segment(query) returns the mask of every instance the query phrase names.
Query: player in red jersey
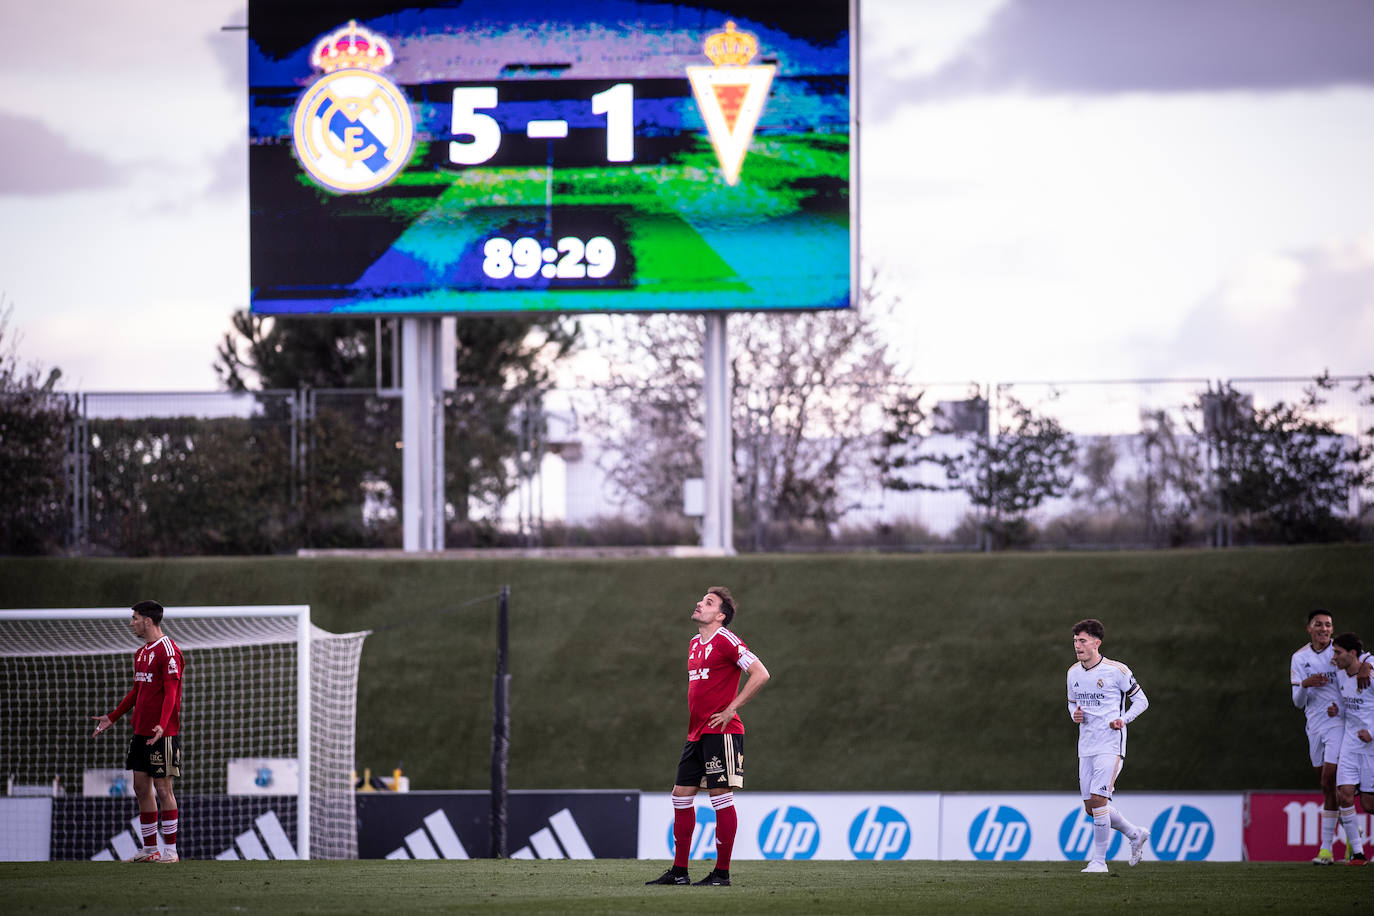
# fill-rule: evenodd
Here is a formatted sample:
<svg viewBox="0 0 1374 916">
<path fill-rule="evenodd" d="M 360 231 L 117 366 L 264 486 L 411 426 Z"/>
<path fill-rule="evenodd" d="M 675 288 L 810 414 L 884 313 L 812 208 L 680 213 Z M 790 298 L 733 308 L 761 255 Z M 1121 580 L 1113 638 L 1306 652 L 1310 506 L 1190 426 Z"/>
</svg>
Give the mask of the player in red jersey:
<svg viewBox="0 0 1374 916">
<path fill-rule="evenodd" d="M 743 727 L 736 710 L 755 696 L 771 676 L 764 665 L 733 632 L 727 629 L 737 610 L 729 589 L 713 585 L 696 605 L 692 617 L 700 633 L 689 642 L 688 673 L 689 729 L 672 794 L 675 853 L 672 868 L 647 884 L 689 885 L 687 866 L 695 824 L 695 796 L 701 788 L 707 789 L 717 816 L 716 834 L 717 850 L 716 866 L 698 885 L 728 886 L 731 855 L 738 824 L 732 790 L 743 786 Z M 742 672 L 750 675 L 742 691 L 739 687 Z"/>
<path fill-rule="evenodd" d="M 145 643 L 135 654 L 133 687 L 112 712 L 91 718 L 96 722 L 93 737 L 99 735 L 132 708 L 133 712 L 133 733 L 125 766 L 133 771 L 133 782 L 139 807 L 143 849 L 128 861 L 177 862 L 178 811 L 173 789 L 173 778 L 179 775 L 180 763 L 179 723 L 183 664 L 181 653 L 173 641 L 161 631 L 164 608 L 155 601 L 142 601 L 132 607 L 131 630 Z M 157 840 L 159 807 L 162 815 L 163 852 L 159 853 Z"/>
</svg>

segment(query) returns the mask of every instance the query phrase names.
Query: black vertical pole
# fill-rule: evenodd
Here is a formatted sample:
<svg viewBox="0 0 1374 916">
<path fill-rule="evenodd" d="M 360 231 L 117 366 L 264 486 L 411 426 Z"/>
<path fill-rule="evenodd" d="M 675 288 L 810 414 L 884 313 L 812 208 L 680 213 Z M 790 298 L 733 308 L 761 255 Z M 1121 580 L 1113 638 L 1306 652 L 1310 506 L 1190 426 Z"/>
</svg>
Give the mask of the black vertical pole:
<svg viewBox="0 0 1374 916">
<path fill-rule="evenodd" d="M 504 585 L 500 588 L 498 622 L 498 652 L 494 688 L 494 705 L 491 768 L 491 858 L 503 858 L 507 857 L 507 786 L 509 743 L 509 693 L 510 677 L 508 669 L 509 605 L 509 585 Z"/>
</svg>

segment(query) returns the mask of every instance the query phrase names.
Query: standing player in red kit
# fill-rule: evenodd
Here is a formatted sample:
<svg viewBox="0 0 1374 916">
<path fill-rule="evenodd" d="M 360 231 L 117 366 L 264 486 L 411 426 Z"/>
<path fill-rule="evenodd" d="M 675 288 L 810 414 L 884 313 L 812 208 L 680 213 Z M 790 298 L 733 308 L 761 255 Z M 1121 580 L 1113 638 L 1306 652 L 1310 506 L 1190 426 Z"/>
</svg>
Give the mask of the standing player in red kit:
<svg viewBox="0 0 1374 916">
<path fill-rule="evenodd" d="M 696 605 L 692 617 L 700 633 L 689 642 L 688 673 L 689 730 L 672 793 L 674 813 L 673 833 L 675 848 L 673 867 L 647 884 L 689 885 L 687 866 L 695 824 L 695 797 L 700 788 L 707 789 L 717 817 L 716 834 L 717 848 L 716 867 L 698 885 L 728 886 L 731 855 L 738 824 L 732 790 L 743 786 L 743 726 L 735 712 L 760 690 L 770 676 L 765 666 L 728 627 L 737 610 L 729 589 L 713 585 Z M 738 690 L 742 672 L 750 675 L 743 690 Z"/>
<path fill-rule="evenodd" d="M 92 717 L 96 723 L 93 737 L 105 731 L 126 712 L 133 708 L 133 734 L 125 766 L 133 771 L 133 783 L 139 807 L 143 849 L 128 861 L 173 863 L 178 861 L 177 847 L 178 819 L 177 803 L 173 791 L 173 778 L 179 775 L 180 763 L 179 723 L 183 661 L 178 647 L 161 630 L 164 608 L 155 601 L 142 601 L 132 607 L 131 630 L 145 643 L 135 654 L 133 687 L 114 710 L 107 714 Z M 162 815 L 163 852 L 159 853 L 157 841 L 159 809 Z"/>
</svg>

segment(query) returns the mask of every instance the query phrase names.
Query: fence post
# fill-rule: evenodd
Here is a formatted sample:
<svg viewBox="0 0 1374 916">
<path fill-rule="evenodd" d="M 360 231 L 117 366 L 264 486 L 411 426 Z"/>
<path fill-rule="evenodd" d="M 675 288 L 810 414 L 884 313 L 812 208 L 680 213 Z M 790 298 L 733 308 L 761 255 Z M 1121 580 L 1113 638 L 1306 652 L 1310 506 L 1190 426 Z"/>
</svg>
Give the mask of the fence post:
<svg viewBox="0 0 1374 916">
<path fill-rule="evenodd" d="M 494 704 L 491 767 L 491 822 L 490 853 L 492 858 L 505 858 L 507 854 L 507 783 L 510 731 L 508 653 L 509 623 L 509 585 L 502 585 L 500 590 L 498 616 L 498 650 L 494 689 Z"/>
<path fill-rule="evenodd" d="M 77 393 L 64 398 L 68 413 L 66 452 L 65 459 L 65 479 L 71 515 L 68 533 L 69 549 L 76 553 L 82 552 L 87 540 L 89 493 L 89 462 L 87 421 L 84 395 Z"/>
</svg>

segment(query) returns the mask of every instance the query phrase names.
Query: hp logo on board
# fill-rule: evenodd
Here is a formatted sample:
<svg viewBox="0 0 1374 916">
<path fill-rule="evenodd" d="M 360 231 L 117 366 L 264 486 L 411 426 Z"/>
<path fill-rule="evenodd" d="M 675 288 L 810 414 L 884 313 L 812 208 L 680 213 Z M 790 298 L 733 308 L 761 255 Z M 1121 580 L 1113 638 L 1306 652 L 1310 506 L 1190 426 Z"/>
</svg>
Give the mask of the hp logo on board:
<svg viewBox="0 0 1374 916">
<path fill-rule="evenodd" d="M 758 836 L 760 849 L 765 859 L 811 859 L 818 850 L 820 835 L 819 825 L 811 814 L 802 808 L 791 806 L 785 806 L 769 813 L 761 823 Z"/>
<path fill-rule="evenodd" d="M 1184 804 L 1167 808 L 1156 818 L 1151 827 L 1152 834 L 1151 845 L 1159 859 L 1165 861 L 1198 861 L 1206 859 L 1212 848 L 1215 837 L 1215 831 L 1210 820 L 1204 812 L 1192 806 Z"/>
<path fill-rule="evenodd" d="M 849 846 L 856 859 L 865 860 L 902 859 L 910 847 L 911 832 L 907 821 L 899 812 L 889 806 L 881 806 L 866 808 L 853 822 L 849 830 Z"/>
<path fill-rule="evenodd" d="M 1066 859 L 1078 861 L 1087 860 L 1092 849 L 1094 827 L 1091 815 L 1079 807 L 1062 821 L 1058 836 L 1060 849 Z M 1109 844 L 1107 852 L 1107 859 L 1116 858 L 1123 844 L 1123 836 L 1119 831 L 1111 830 L 1112 839 Z"/>
<path fill-rule="evenodd" d="M 1014 807 L 998 805 L 984 810 L 973 820 L 969 833 L 969 848 L 977 860 L 1019 860 L 1028 852 L 1031 836 L 1031 828 L 1025 816 Z"/>
<path fill-rule="evenodd" d="M 695 811 L 696 827 L 693 834 L 693 841 L 689 859 L 713 859 L 717 856 L 716 845 L 716 826 L 717 820 L 715 810 L 708 806 L 696 806 Z M 676 852 L 672 821 L 667 827 L 667 845 L 670 853 Z"/>
</svg>

